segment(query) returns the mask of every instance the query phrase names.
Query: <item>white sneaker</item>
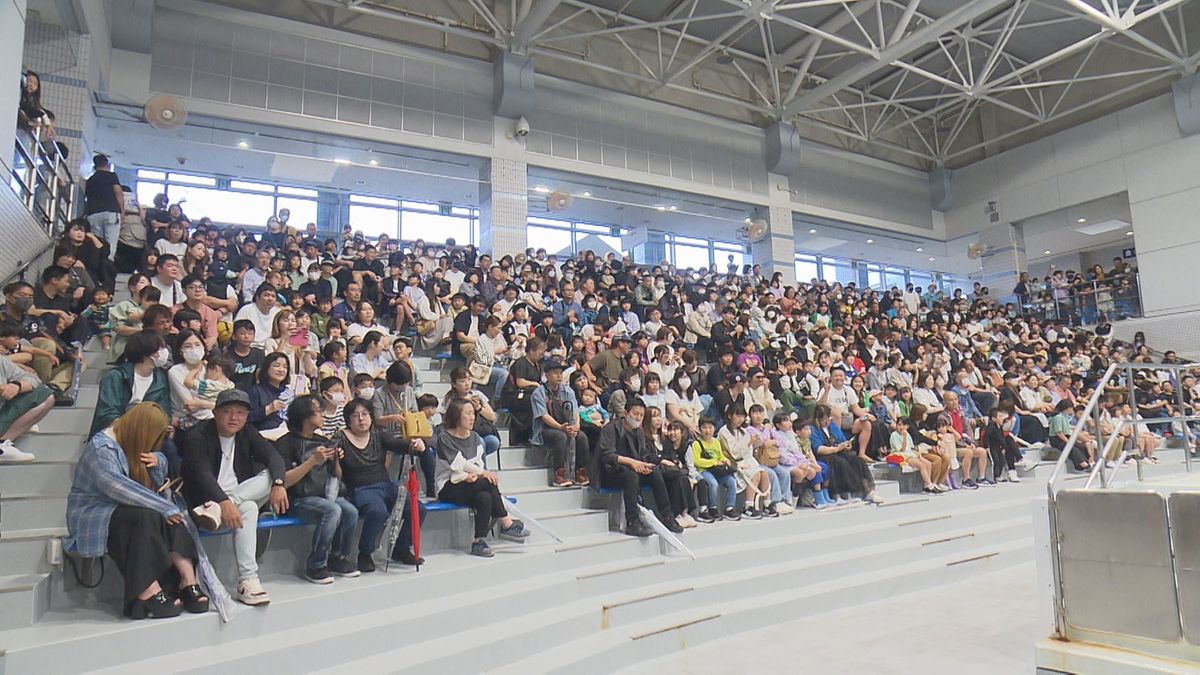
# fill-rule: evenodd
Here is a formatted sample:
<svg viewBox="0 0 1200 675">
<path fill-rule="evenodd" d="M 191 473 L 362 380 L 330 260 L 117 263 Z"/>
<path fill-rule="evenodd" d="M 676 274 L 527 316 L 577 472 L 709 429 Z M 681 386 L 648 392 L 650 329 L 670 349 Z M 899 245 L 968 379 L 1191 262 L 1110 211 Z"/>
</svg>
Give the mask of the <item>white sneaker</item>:
<svg viewBox="0 0 1200 675">
<path fill-rule="evenodd" d="M 1117 467 L 1116 462 L 1111 460 L 1109 460 L 1105 462 L 1105 467 L 1109 469 L 1112 469 Z"/>
<path fill-rule="evenodd" d="M 1007 473 L 1008 480 L 1013 483 L 1017 483 L 1021 482 L 1018 474 L 1015 469 L 1010 469 Z"/>
<path fill-rule="evenodd" d="M 683 516 L 685 522 L 681 524 L 684 528 L 694 528 L 698 526 L 698 523 L 692 515 L 684 513 Z"/>
<path fill-rule="evenodd" d="M 776 511 L 781 515 L 785 515 L 793 513 L 796 510 L 786 501 L 781 501 L 775 505 Z"/>
<path fill-rule="evenodd" d="M 40 433 L 40 429 L 39 425 L 35 424 L 31 426 L 30 426 L 28 430 L 28 433 Z"/>
<path fill-rule="evenodd" d="M 253 606 L 269 604 L 270 600 L 269 596 L 261 584 L 258 578 L 254 577 L 239 582 L 237 590 L 237 599 L 244 604 Z"/>
<path fill-rule="evenodd" d="M 14 444 L 9 440 L 0 441 L 0 463 L 21 463 L 34 461 L 35 457 L 32 453 L 22 451 Z"/>
<path fill-rule="evenodd" d="M 872 491 L 866 495 L 865 494 L 864 501 L 867 502 L 872 503 L 876 505 L 882 505 L 885 501 L 877 495 L 875 491 Z"/>
</svg>

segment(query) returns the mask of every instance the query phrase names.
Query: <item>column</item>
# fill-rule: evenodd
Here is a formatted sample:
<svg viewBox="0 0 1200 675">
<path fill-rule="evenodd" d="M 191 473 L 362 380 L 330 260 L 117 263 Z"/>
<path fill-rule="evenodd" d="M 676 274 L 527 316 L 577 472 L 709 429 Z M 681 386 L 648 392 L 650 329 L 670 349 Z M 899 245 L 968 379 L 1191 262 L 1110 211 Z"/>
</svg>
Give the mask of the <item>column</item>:
<svg viewBox="0 0 1200 675">
<path fill-rule="evenodd" d="M 768 234 L 757 241 L 751 243 L 751 252 L 752 262 L 762 266 L 763 275 L 769 279 L 776 272 L 782 273 L 783 285 L 792 285 L 796 284 L 795 271 L 795 249 L 788 177 L 777 174 L 769 174 L 770 194 L 770 205 L 759 209 L 756 217 L 765 220 L 768 226 Z"/>
<path fill-rule="evenodd" d="M 493 157 L 484 167 L 481 173 L 479 196 L 480 206 L 480 249 L 491 254 L 495 260 L 505 255 L 515 255 L 524 251 L 528 245 L 527 238 L 528 197 L 527 192 L 527 165 L 524 161 Z"/>
<path fill-rule="evenodd" d="M 1023 231 L 1020 226 L 1005 222 L 1000 222 L 983 227 L 978 234 L 978 240 L 985 248 L 985 254 L 979 258 L 980 269 L 978 275 L 980 283 L 989 289 L 990 296 L 995 299 L 1010 299 L 1014 288 L 1021 273 L 1027 271 L 1026 255 Z"/>
<path fill-rule="evenodd" d="M 26 0 L 10 0 L 0 4 L 0 71 L 3 75 L 5 86 L 0 87 L 0 129 L 3 129 L 5 152 L 0 153 L 0 162 L 4 167 L 4 175 L 8 176 L 11 172 L 13 131 L 16 127 L 17 112 L 19 103 L 19 92 L 17 84 L 23 63 L 23 51 L 26 17 Z"/>
</svg>

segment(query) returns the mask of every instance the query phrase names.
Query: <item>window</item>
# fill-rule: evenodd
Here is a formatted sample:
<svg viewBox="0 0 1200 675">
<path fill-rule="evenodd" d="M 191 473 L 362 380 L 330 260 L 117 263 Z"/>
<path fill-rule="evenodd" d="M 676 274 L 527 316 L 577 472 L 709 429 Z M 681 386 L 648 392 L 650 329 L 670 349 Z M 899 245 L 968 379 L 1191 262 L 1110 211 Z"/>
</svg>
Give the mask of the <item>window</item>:
<svg viewBox="0 0 1200 675">
<path fill-rule="evenodd" d="M 819 278 L 819 268 L 816 256 L 806 255 L 797 255 L 795 263 L 797 282 L 801 282 L 806 283 L 815 278 Z"/>
<path fill-rule="evenodd" d="M 162 181 L 166 180 L 167 175 L 165 172 L 146 169 L 139 169 L 137 172 L 137 176 L 141 181 L 141 179 Z"/>
<path fill-rule="evenodd" d="M 306 197 L 315 199 L 319 196 L 317 190 L 284 186 L 278 186 L 278 194 L 299 197 Z"/>
<path fill-rule="evenodd" d="M 168 182 L 200 186 L 215 187 L 217 183 L 215 178 L 188 174 L 172 173 L 168 173 Z"/>
<path fill-rule="evenodd" d="M 148 208 L 153 205 L 153 200 L 156 195 L 164 193 L 166 189 L 162 183 L 147 182 L 139 180 L 136 186 L 136 195 L 139 204 Z"/>
<path fill-rule="evenodd" d="M 318 207 L 316 201 L 311 199 L 302 199 L 286 197 L 277 197 L 276 202 L 276 213 L 281 209 L 290 209 L 291 215 L 288 222 L 291 227 L 302 229 L 309 223 L 318 223 Z"/>
<path fill-rule="evenodd" d="M 840 282 L 844 285 L 849 283 L 858 281 L 857 274 L 851 261 L 831 258 L 821 258 L 821 279 L 829 283 Z"/>
<path fill-rule="evenodd" d="M 907 283 L 906 278 L 906 270 L 902 268 L 886 267 L 884 271 L 883 285 L 885 290 L 889 290 L 893 287 L 897 287 L 901 290 L 905 289 Z"/>
<path fill-rule="evenodd" d="M 415 211 L 419 211 L 436 213 L 440 211 L 440 206 L 437 204 L 409 201 L 402 201 L 401 206 L 404 210 Z"/>
<path fill-rule="evenodd" d="M 236 180 L 230 180 L 230 189 L 237 190 L 257 192 L 274 193 L 276 189 L 274 185 L 268 184 Z"/>
<path fill-rule="evenodd" d="M 536 243 L 536 248 L 545 248 L 548 254 L 563 256 L 570 256 L 574 254 L 573 248 L 572 232 L 568 229 L 561 229 L 532 225 L 527 228 L 528 243 Z"/>
<path fill-rule="evenodd" d="M 354 197 L 349 208 L 349 217 L 348 224 L 356 231 L 360 231 L 367 237 L 377 238 L 382 233 L 394 238 L 399 236 L 399 212 L 393 208 L 360 205 L 353 203 Z"/>
<path fill-rule="evenodd" d="M 465 242 L 469 240 L 471 231 L 471 224 L 470 219 L 456 216 L 445 216 L 434 213 L 406 211 L 401 214 L 401 239 L 410 241 L 420 239 L 430 242 L 440 243 L 451 237 L 457 242 Z"/>
<path fill-rule="evenodd" d="M 934 274 L 931 272 L 923 272 L 912 270 L 909 275 L 910 282 L 920 291 L 924 291 L 928 288 L 929 284 L 934 283 Z"/>
<path fill-rule="evenodd" d="M 882 267 L 877 264 L 869 263 L 866 265 L 867 279 L 867 284 L 870 288 L 877 289 L 881 289 L 884 284 Z"/>
<path fill-rule="evenodd" d="M 214 222 L 238 225 L 263 226 L 274 211 L 274 200 L 273 196 L 219 190 L 215 188 L 198 187 L 183 185 L 170 185 L 167 189 L 168 198 L 173 203 L 179 203 L 189 218 L 195 221 L 203 217 L 211 218 Z"/>
<path fill-rule="evenodd" d="M 213 177 L 168 172 L 150 169 L 138 169 L 135 190 L 140 205 L 149 206 L 157 194 L 166 194 L 170 203 L 180 203 L 185 213 L 194 221 L 207 216 L 219 225 L 244 225 L 259 228 L 264 227 L 268 218 L 284 207 L 291 211 L 290 225 L 301 229 L 310 222 L 328 226 L 318 221 L 317 190 L 313 189 L 274 185 L 270 183 L 237 179 L 219 180 Z"/>
<path fill-rule="evenodd" d="M 351 195 L 350 200 L 351 204 L 361 204 L 390 207 L 394 208 L 398 206 L 399 202 L 397 200 L 385 198 L 362 195 Z"/>
<path fill-rule="evenodd" d="M 710 263 L 710 251 L 707 246 L 703 247 L 676 243 L 673 247 L 673 264 L 678 268 L 707 269 Z"/>
</svg>

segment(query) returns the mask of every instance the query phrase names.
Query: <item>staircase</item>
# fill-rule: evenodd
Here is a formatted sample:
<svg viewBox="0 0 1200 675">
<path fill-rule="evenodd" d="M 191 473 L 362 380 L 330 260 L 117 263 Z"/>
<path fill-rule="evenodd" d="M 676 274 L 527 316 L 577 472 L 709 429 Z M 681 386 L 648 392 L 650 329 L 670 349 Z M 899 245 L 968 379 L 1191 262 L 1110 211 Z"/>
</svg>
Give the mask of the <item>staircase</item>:
<svg viewBox="0 0 1200 675">
<path fill-rule="evenodd" d="M 51 540 L 63 534 L 66 495 L 91 417 L 104 355 L 90 350 L 77 407 L 53 411 L 21 444 L 39 455 L 32 465 L 0 467 L 3 531 L 0 544 L 0 658 L 0 673 L 151 672 L 352 672 L 609 672 L 697 642 L 917 590 L 1032 560 L 1032 500 L 1045 489 L 1037 480 L 941 496 L 901 495 L 895 482 L 879 482 L 885 506 L 800 511 L 777 519 L 717 523 L 686 531 L 681 537 L 697 559 L 671 552 L 655 538 L 639 539 L 608 531 L 608 512 L 585 507 L 595 501 L 579 489 L 549 489 L 542 450 L 508 446 L 501 449 L 500 487 L 526 512 L 564 539 L 561 544 L 537 529 L 526 545 L 498 543 L 494 560 L 467 556 L 471 525 L 465 512 L 431 513 L 422 530 L 426 563 L 419 572 L 402 566 L 318 588 L 298 577 L 312 529 L 275 530 L 261 560 L 263 580 L 273 599 L 270 608 L 243 608 L 225 625 L 213 614 L 137 623 L 118 618 L 119 576 L 109 562 L 104 581 L 96 590 L 81 589 L 69 572 L 46 562 Z M 232 580 L 235 565 L 228 536 L 204 541 L 220 574 Z M 428 357 L 414 359 L 426 392 L 442 396 L 450 385 Z M 1178 451 L 1162 453 L 1163 463 L 1147 472 L 1177 473 Z"/>
</svg>

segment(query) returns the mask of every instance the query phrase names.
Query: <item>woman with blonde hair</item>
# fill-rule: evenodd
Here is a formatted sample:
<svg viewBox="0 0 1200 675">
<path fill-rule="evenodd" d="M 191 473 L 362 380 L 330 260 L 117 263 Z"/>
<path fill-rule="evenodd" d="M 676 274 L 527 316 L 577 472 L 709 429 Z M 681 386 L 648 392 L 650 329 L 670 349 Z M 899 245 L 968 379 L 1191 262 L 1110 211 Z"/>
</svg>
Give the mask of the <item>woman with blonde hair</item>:
<svg viewBox="0 0 1200 675">
<path fill-rule="evenodd" d="M 265 343 L 265 353 L 279 352 L 288 357 L 290 370 L 293 375 L 291 383 L 294 389 L 300 394 L 308 393 L 310 389 L 310 380 L 317 376 L 317 367 L 314 358 L 314 351 L 311 347 L 308 332 L 299 330 L 295 313 L 289 309 L 283 309 L 276 314 L 272 323 L 272 333 Z"/>
<path fill-rule="evenodd" d="M 106 428 L 96 433 L 85 447 L 75 471 L 67 507 L 68 536 L 64 547 L 84 557 L 100 557 L 106 553 L 113 559 L 125 582 L 123 614 L 132 619 L 173 617 L 185 610 L 197 614 L 208 610 L 209 600 L 196 581 L 196 546 L 183 520 L 187 515 L 158 492 L 167 478 L 166 457 L 158 450 L 167 434 L 169 417 L 156 403 L 144 402 L 133 406 Z"/>
</svg>

